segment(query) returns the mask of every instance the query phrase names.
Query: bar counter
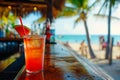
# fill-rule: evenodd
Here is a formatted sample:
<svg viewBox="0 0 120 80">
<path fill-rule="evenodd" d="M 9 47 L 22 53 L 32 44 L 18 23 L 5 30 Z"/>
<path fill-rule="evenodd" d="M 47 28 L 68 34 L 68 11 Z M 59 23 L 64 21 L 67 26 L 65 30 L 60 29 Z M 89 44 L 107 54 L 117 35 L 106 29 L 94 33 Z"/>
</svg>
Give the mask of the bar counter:
<svg viewBox="0 0 120 80">
<path fill-rule="evenodd" d="M 25 69 L 24 54 L 25 53 L 20 54 L 20 57 L 18 58 L 9 65 L 5 70 L 1 71 L 0 76 L 0 80 L 112 80 L 112 78 L 103 71 L 104 70 L 99 69 L 99 67 L 93 64 L 85 58 L 84 58 L 69 47 L 64 46 L 63 44 L 58 43 L 56 44 L 46 44 L 45 56 L 44 63 L 44 71 L 42 71 L 38 73 L 34 74 L 30 74 L 26 73 Z M 10 76 L 11 75 L 13 76 Z"/>
</svg>

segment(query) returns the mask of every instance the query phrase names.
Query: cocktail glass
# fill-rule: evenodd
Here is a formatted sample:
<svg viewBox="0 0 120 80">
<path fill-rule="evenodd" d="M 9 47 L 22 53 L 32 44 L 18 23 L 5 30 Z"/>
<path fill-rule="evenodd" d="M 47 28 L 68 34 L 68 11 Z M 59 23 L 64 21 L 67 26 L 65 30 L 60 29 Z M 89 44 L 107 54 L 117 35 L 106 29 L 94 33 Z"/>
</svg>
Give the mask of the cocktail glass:
<svg viewBox="0 0 120 80">
<path fill-rule="evenodd" d="M 24 38 L 24 44 L 25 58 L 26 68 L 26 72 L 31 73 L 36 73 L 42 71 L 43 71 L 44 59 L 45 45 L 45 37 L 46 39 L 45 35 L 30 35 L 25 37 Z"/>
</svg>

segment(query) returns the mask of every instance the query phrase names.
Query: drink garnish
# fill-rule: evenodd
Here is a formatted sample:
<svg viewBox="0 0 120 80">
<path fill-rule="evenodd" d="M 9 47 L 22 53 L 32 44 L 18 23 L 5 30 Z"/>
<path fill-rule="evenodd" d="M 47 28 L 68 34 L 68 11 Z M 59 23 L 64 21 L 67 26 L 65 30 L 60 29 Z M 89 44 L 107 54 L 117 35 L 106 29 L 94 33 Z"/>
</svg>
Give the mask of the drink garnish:
<svg viewBox="0 0 120 80">
<path fill-rule="evenodd" d="M 30 29 L 26 26 L 23 27 L 22 25 L 15 25 L 14 27 L 16 31 L 17 31 L 21 38 L 22 37 L 26 36 L 30 33 Z"/>
<path fill-rule="evenodd" d="M 22 21 L 22 17 L 20 16 L 19 18 L 21 25 L 15 25 L 14 27 L 16 31 L 17 31 L 21 38 L 22 37 L 26 36 L 30 33 L 30 29 L 26 26 L 24 26 Z"/>
</svg>

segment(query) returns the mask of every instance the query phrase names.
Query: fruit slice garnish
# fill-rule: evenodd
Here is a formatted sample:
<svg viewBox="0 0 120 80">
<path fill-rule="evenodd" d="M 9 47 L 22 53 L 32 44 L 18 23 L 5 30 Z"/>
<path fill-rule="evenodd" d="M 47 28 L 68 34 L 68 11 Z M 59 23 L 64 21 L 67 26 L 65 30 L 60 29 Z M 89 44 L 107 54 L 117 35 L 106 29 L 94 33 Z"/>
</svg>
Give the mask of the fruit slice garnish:
<svg viewBox="0 0 120 80">
<path fill-rule="evenodd" d="M 21 38 L 22 37 L 28 35 L 30 33 L 30 29 L 26 26 L 19 25 L 15 25 L 14 27 L 16 31 L 17 31 Z"/>
</svg>

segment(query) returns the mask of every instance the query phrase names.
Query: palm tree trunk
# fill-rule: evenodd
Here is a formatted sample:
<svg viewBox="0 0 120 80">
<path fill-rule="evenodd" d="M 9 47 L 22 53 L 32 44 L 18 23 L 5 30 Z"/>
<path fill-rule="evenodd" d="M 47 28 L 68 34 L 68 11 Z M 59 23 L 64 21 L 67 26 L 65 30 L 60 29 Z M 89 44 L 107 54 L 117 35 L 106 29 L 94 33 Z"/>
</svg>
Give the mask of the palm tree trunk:
<svg viewBox="0 0 120 80">
<path fill-rule="evenodd" d="M 87 26 L 87 22 L 88 21 L 84 20 L 84 24 L 86 32 L 86 36 L 88 44 L 89 51 L 91 58 L 95 58 L 97 56 L 95 56 L 93 51 L 91 45 L 89 34 L 88 27 Z"/>
<path fill-rule="evenodd" d="M 105 59 L 108 59 L 109 57 L 110 49 L 110 45 L 109 47 L 110 43 L 111 31 L 111 8 L 112 10 L 111 5 L 111 1 L 109 5 L 109 9 L 108 22 L 108 32 L 107 41 L 107 45 L 106 50 Z"/>
</svg>

